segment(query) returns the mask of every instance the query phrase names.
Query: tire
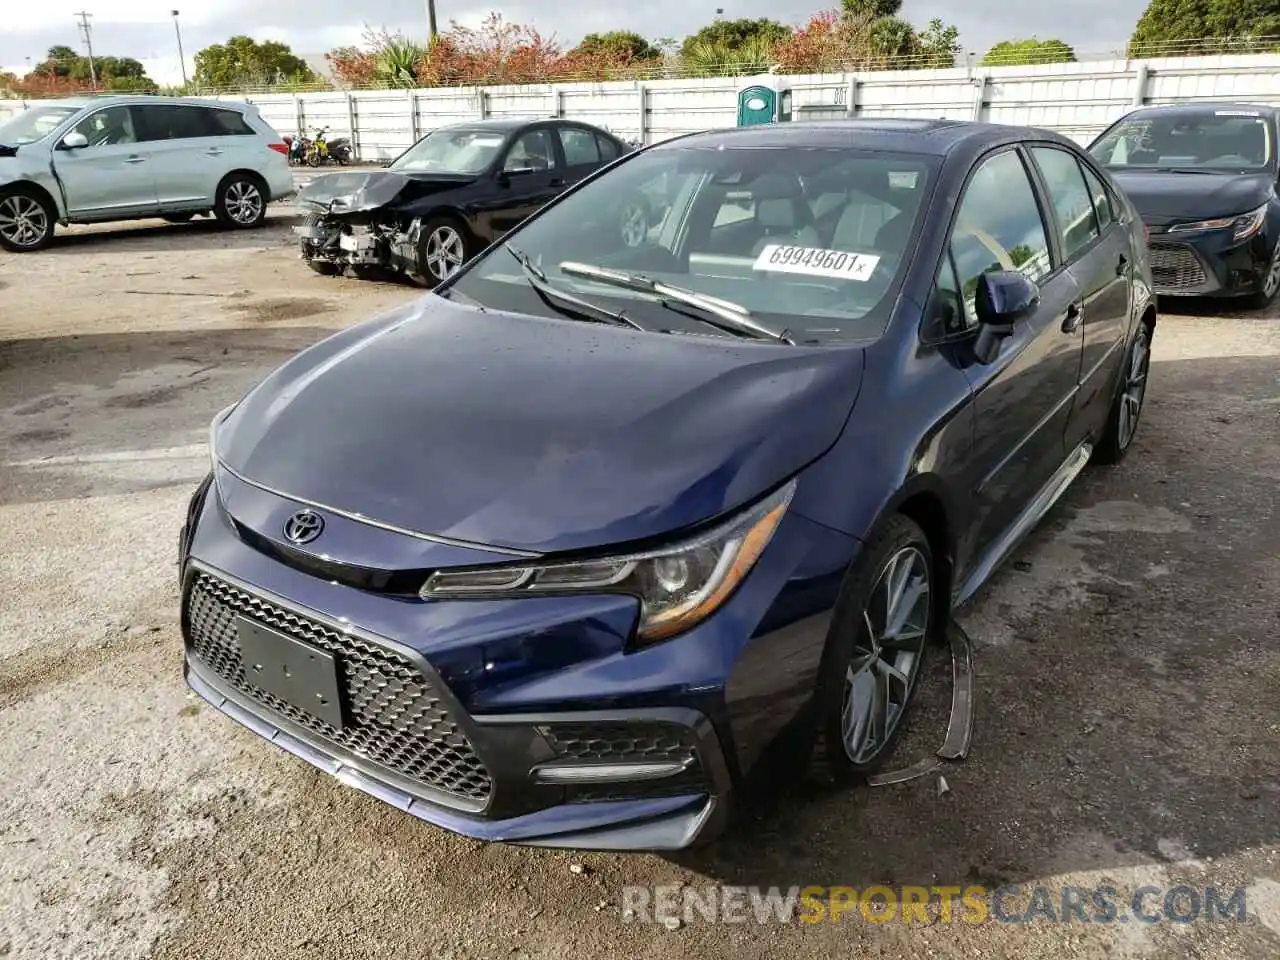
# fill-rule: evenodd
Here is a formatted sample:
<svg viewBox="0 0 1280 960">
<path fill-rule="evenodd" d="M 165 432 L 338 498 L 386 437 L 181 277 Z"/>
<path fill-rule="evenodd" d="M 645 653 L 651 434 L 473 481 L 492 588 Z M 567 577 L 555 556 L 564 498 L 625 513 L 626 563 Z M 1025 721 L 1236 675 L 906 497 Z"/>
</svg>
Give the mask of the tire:
<svg viewBox="0 0 1280 960">
<path fill-rule="evenodd" d="M 223 179 L 216 189 L 214 213 L 220 223 L 227 228 L 246 229 L 260 226 L 266 218 L 267 194 L 265 187 L 257 177 L 247 173 L 232 173 Z"/>
<path fill-rule="evenodd" d="M 22 186 L 0 190 L 0 247 L 10 252 L 19 253 L 33 252 L 47 247 L 53 238 L 58 213 L 50 203 L 39 191 Z"/>
<path fill-rule="evenodd" d="M 1107 415 L 1107 420 L 1092 458 L 1093 462 L 1105 465 L 1117 464 L 1125 457 L 1136 433 L 1144 404 L 1147 378 L 1149 371 L 1152 330 L 1149 324 L 1141 322 L 1127 352 L 1116 395 Z"/>
<path fill-rule="evenodd" d="M 456 218 L 441 215 L 428 218 L 422 222 L 418 246 L 417 275 L 428 288 L 433 288 L 465 264 L 475 252 L 475 243 L 467 229 Z"/>
<path fill-rule="evenodd" d="M 644 199 L 633 199 L 624 204 L 619 213 L 619 231 L 624 245 L 632 249 L 643 245 L 654 222 L 653 211 Z"/>
<path fill-rule="evenodd" d="M 169 214 L 163 215 L 162 219 L 169 223 L 176 224 L 182 224 L 190 222 L 195 217 L 194 213 L 179 213 L 175 214 Z"/>
<path fill-rule="evenodd" d="M 1248 305 L 1251 309 L 1263 309 L 1269 306 L 1280 292 L 1280 240 L 1277 240 L 1267 270 L 1259 281 L 1261 285 L 1256 293 L 1249 298 Z"/>
<path fill-rule="evenodd" d="M 838 784 L 862 782 L 890 758 L 908 712 L 927 649 L 937 638 L 940 619 L 933 606 L 943 601 L 929 539 L 917 523 L 896 513 L 872 536 L 847 574 L 836 608 L 836 616 L 820 668 L 817 693 L 818 721 L 816 752 L 822 775 Z M 884 646 L 891 632 L 895 634 L 891 647 Z M 897 630 L 889 630 L 893 620 L 900 620 Z M 876 697 L 888 692 L 882 703 Z"/>
</svg>

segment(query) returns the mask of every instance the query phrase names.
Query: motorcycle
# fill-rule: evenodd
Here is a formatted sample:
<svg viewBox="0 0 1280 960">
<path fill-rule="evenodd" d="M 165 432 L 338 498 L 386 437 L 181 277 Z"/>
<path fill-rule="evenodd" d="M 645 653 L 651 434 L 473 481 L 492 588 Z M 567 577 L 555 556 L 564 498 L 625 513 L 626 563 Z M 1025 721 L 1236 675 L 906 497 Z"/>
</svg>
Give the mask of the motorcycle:
<svg viewBox="0 0 1280 960">
<path fill-rule="evenodd" d="M 328 156 L 341 166 L 345 166 L 354 162 L 354 155 L 349 138 L 340 137 L 326 143 Z"/>
<path fill-rule="evenodd" d="M 328 146 L 326 137 L 327 127 L 317 129 L 315 135 L 309 142 L 305 155 L 306 165 L 316 167 L 324 163 L 328 157 Z"/>
</svg>

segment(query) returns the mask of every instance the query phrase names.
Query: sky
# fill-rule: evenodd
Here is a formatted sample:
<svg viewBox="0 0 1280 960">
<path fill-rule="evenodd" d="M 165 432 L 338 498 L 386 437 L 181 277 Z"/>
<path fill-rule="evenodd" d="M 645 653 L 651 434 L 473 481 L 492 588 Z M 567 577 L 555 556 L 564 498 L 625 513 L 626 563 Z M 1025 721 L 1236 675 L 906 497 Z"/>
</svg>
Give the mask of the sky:
<svg viewBox="0 0 1280 960">
<path fill-rule="evenodd" d="M 63 43 L 83 52 L 75 13 L 89 11 L 95 55 L 131 56 L 144 62 L 152 79 L 163 84 L 181 81 L 171 4 L 156 0 L 8 0 L 0 17 L 0 67 L 20 74 L 39 61 L 50 46 Z M 358 43 L 366 24 L 426 37 L 426 0 L 271 0 L 208 0 L 184 10 L 184 0 L 171 0 L 179 9 L 183 45 L 188 64 L 199 49 L 238 33 L 287 42 L 298 55 L 321 54 L 338 45 Z M 440 30 L 452 19 L 475 26 L 493 9 L 509 20 L 531 24 L 568 48 L 586 33 L 629 28 L 651 38 L 683 37 L 715 18 L 718 3 L 727 18 L 768 16 L 794 24 L 804 23 L 814 11 L 839 4 L 836 0 L 707 0 L 706 7 L 683 0 L 649 0 L 641 4 L 591 4 L 576 0 L 543 0 L 475 5 L 474 0 L 436 0 Z M 1014 16 L 1011 0 L 966 0 L 957 4 L 936 0 L 905 0 L 901 15 L 919 27 L 936 16 L 959 27 L 961 45 L 980 54 L 998 40 L 1033 36 L 1061 38 L 1083 54 L 1119 49 L 1126 42 L 1147 0 L 1021 0 Z"/>
</svg>

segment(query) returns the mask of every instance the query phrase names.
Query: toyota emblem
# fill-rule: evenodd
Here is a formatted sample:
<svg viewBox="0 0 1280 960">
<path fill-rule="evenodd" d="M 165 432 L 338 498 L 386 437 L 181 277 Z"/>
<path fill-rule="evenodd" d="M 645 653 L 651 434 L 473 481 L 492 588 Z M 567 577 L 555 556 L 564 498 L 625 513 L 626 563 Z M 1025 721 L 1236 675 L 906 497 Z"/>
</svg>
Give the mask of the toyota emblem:
<svg viewBox="0 0 1280 960">
<path fill-rule="evenodd" d="M 292 515 L 285 523 L 283 532 L 286 539 L 295 544 L 302 545 L 313 541 L 322 533 L 324 526 L 324 520 L 320 515 L 310 510 L 302 510 Z"/>
</svg>

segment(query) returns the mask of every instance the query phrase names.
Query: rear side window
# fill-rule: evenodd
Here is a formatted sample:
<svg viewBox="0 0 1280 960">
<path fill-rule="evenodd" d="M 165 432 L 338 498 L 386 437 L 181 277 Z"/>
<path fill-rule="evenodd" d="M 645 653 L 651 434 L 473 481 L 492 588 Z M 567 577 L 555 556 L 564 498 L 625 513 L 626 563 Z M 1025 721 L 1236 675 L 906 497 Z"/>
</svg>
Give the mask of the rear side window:
<svg viewBox="0 0 1280 960">
<path fill-rule="evenodd" d="M 1064 150 L 1044 147 L 1032 147 L 1031 152 L 1044 176 L 1053 206 L 1056 212 L 1064 257 L 1068 262 L 1099 236 L 1099 227 L 1092 200 L 1081 168 L 1074 156 Z"/>
<path fill-rule="evenodd" d="M 148 141 L 191 139 L 225 135 L 225 131 L 215 122 L 213 115 L 214 111 L 201 107 L 182 105 L 157 104 L 141 106 Z"/>
<path fill-rule="evenodd" d="M 611 140 L 602 136 L 597 136 L 596 139 L 601 160 L 606 163 L 615 159 L 619 156 L 619 152 L 615 143 Z"/>
<path fill-rule="evenodd" d="M 567 166 L 576 166 L 595 165 L 600 162 L 600 154 L 595 136 L 589 131 L 578 128 L 566 127 L 560 127 L 558 131 Z"/>
<path fill-rule="evenodd" d="M 237 111 L 224 109 L 212 109 L 207 111 L 210 116 L 216 135 L 251 136 L 256 133 L 249 125 L 242 114 Z"/>
<path fill-rule="evenodd" d="M 1105 233 L 1108 228 L 1116 219 L 1116 214 L 1110 193 L 1099 177 L 1086 166 L 1081 164 L 1088 190 L 1092 198 L 1100 232 Z"/>
</svg>

